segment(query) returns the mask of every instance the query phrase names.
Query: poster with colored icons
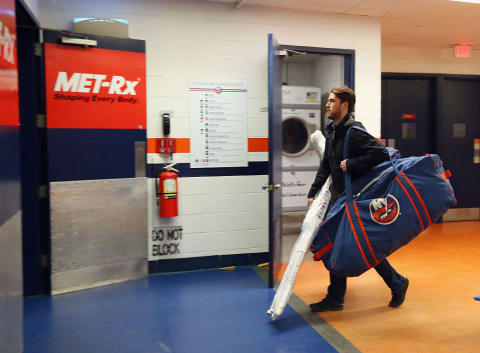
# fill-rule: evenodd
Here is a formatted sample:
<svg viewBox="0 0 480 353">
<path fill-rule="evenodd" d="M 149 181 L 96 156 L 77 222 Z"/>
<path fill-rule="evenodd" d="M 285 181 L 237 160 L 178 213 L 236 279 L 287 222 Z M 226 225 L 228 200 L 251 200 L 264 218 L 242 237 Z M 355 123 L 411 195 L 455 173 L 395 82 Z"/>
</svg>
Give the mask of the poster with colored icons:
<svg viewBox="0 0 480 353">
<path fill-rule="evenodd" d="M 205 81 L 192 81 L 190 85 L 191 125 L 191 160 L 190 164 L 191 168 L 248 167 L 247 98 L 247 92 L 246 83 L 241 81 Z"/>
</svg>

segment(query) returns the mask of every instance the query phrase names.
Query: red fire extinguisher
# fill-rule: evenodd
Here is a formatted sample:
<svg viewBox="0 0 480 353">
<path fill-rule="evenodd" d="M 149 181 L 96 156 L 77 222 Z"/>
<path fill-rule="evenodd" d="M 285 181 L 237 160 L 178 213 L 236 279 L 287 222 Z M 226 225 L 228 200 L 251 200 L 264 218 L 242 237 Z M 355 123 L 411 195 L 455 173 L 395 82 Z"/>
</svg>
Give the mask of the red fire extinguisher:
<svg viewBox="0 0 480 353">
<path fill-rule="evenodd" d="M 159 182 L 155 181 L 156 190 L 157 198 L 157 205 L 159 205 L 160 211 L 160 217 L 174 217 L 178 216 L 178 182 L 177 184 L 178 176 L 178 171 L 172 167 L 177 163 L 173 163 L 164 167 L 165 171 L 159 174 Z"/>
</svg>

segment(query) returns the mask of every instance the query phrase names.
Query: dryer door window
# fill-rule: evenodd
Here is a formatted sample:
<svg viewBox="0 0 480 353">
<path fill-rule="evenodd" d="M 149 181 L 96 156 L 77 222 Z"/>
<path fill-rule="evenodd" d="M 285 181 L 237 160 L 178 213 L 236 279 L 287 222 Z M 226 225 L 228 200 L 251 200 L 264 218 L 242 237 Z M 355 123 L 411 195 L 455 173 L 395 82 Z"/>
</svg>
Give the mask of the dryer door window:
<svg viewBox="0 0 480 353">
<path fill-rule="evenodd" d="M 300 119 L 296 118 L 290 118 L 283 121 L 282 125 L 283 135 L 283 153 L 290 155 L 295 155 L 304 152 L 308 145 L 309 140 L 309 136 L 307 128 L 304 123 Z"/>
</svg>

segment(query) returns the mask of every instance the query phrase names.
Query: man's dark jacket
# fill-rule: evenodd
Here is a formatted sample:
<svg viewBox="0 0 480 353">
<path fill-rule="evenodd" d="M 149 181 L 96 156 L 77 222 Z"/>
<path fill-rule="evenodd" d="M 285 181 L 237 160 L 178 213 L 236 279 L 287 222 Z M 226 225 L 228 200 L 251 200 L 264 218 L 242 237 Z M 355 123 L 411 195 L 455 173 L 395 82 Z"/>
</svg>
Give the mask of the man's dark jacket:
<svg viewBox="0 0 480 353">
<path fill-rule="evenodd" d="M 315 179 L 308 194 L 308 198 L 313 198 L 323 185 L 331 173 L 332 177 L 332 184 L 330 188 L 333 202 L 342 194 L 345 188 L 344 179 L 344 173 L 340 168 L 340 164 L 343 159 L 344 139 L 348 128 L 354 125 L 364 128 L 361 123 L 353 120 L 350 114 L 347 114 L 337 127 L 332 122 L 327 127 L 327 135 L 324 156 L 316 175 Z M 358 129 L 352 129 L 350 135 L 349 148 L 347 162 L 347 171 L 351 173 L 352 179 L 352 183 L 363 173 L 369 170 L 378 164 L 389 159 L 389 154 L 385 147 L 373 137 L 366 132 Z"/>
</svg>

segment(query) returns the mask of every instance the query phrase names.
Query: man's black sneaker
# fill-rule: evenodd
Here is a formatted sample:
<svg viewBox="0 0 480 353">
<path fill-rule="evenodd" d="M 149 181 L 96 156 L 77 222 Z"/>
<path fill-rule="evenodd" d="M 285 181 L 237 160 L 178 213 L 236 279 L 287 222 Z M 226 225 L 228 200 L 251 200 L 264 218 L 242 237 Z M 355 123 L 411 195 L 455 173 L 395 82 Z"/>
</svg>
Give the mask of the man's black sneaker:
<svg viewBox="0 0 480 353">
<path fill-rule="evenodd" d="M 333 311 L 339 311 L 343 310 L 343 305 L 328 303 L 325 299 L 321 301 L 316 303 L 310 304 L 309 307 L 310 307 L 312 312 L 316 312 Z"/>
<path fill-rule="evenodd" d="M 404 302 L 407 290 L 409 283 L 409 281 L 406 277 L 403 286 L 397 291 L 393 293 L 392 291 L 392 299 L 389 304 L 390 307 L 398 307 Z"/>
</svg>

